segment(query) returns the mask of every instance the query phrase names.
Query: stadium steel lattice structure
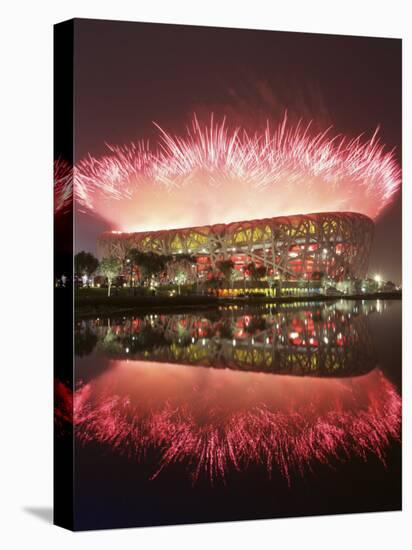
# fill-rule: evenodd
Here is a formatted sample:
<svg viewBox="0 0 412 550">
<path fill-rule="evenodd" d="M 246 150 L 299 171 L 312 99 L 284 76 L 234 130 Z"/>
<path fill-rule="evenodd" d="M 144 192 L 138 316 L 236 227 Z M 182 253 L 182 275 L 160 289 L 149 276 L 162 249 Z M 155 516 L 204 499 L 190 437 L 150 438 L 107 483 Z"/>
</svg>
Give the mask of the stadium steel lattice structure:
<svg viewBox="0 0 412 550">
<path fill-rule="evenodd" d="M 365 276 L 367 270 L 370 250 L 373 238 L 374 225 L 372 220 L 363 214 L 351 212 L 332 212 L 289 216 L 179 229 L 129 233 L 113 231 L 104 233 L 98 240 L 98 255 L 102 257 L 113 256 L 123 261 L 129 250 L 135 248 L 142 252 L 151 252 L 162 255 L 172 255 L 178 258 L 180 254 L 188 254 L 196 258 L 196 267 L 199 277 L 216 269 L 219 261 L 231 259 L 239 272 L 250 262 L 265 266 L 269 273 L 291 280 L 309 280 L 317 274 L 322 274 L 336 281 L 340 281 L 346 278 L 360 278 Z"/>
</svg>

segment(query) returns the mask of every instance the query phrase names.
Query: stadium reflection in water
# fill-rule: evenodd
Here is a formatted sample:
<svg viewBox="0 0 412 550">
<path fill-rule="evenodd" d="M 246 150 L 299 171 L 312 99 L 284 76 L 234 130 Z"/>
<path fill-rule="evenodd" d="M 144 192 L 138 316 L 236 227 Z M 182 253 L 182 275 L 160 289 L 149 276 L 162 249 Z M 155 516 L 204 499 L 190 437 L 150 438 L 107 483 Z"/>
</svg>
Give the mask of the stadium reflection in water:
<svg viewBox="0 0 412 550">
<path fill-rule="evenodd" d="M 93 476 L 116 456 L 145 479 L 145 485 L 159 488 L 165 479 L 165 491 L 170 490 L 170 480 L 188 483 L 195 494 L 198 486 L 227 487 L 248 477 L 258 494 L 264 484 L 284 483 L 284 490 L 291 492 L 299 481 L 318 477 L 319 485 L 337 482 L 344 464 L 372 464 L 382 481 L 388 473 L 388 459 L 400 438 L 401 406 L 399 373 L 388 373 L 383 358 L 377 357 L 375 346 L 377 329 L 369 330 L 372 319 L 399 317 L 400 303 L 339 301 L 334 303 L 268 305 L 257 309 L 235 307 L 191 313 L 117 317 L 78 321 L 76 329 L 76 390 L 74 400 L 74 421 L 79 463 L 91 452 L 94 458 Z M 329 495 L 329 505 L 319 509 L 311 502 L 310 513 L 332 513 L 341 509 L 333 504 Z M 290 515 L 306 512 L 293 504 L 284 510 Z M 210 518 L 228 519 L 227 513 L 218 513 L 219 505 Z M 267 517 L 283 514 L 267 506 Z M 394 502 L 401 497 L 393 492 Z"/>
</svg>

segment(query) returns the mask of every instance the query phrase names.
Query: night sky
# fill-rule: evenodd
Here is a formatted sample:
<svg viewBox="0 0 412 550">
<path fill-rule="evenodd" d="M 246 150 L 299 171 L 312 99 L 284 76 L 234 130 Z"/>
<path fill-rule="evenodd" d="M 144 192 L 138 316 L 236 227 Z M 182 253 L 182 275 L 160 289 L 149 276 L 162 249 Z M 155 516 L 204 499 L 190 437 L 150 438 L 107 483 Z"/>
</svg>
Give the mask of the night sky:
<svg viewBox="0 0 412 550">
<path fill-rule="evenodd" d="M 262 31 L 225 29 L 155 24 L 76 20 L 75 31 L 75 159 L 80 160 L 89 153 L 96 156 L 108 152 L 104 143 L 126 144 L 132 141 L 156 137 L 153 120 L 174 133 L 183 132 L 193 112 L 208 120 L 211 110 L 219 117 L 226 115 L 230 124 L 243 126 L 253 132 L 264 126 L 267 119 L 279 121 L 287 109 L 289 121 L 313 120 L 313 130 L 323 130 L 333 124 L 334 131 L 353 137 L 362 133 L 370 137 L 379 124 L 381 138 L 389 150 L 394 148 L 401 163 L 401 40 Z M 376 222 L 375 240 L 370 263 L 370 273 L 380 272 L 385 279 L 401 282 L 401 198 L 400 193 Z M 105 222 L 89 215 L 78 215 L 76 250 L 95 251 L 97 235 L 108 228 Z"/>
</svg>

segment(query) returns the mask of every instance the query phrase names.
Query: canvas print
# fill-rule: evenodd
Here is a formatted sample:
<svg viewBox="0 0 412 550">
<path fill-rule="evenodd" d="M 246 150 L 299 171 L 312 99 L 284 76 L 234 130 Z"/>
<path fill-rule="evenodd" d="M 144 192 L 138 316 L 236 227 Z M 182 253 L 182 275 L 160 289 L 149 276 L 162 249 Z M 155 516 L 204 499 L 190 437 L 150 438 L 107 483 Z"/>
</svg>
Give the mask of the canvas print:
<svg viewBox="0 0 412 550">
<path fill-rule="evenodd" d="M 77 530 L 401 510 L 401 40 L 397 39 L 76 19 L 55 25 L 55 273 L 55 524 Z"/>
</svg>

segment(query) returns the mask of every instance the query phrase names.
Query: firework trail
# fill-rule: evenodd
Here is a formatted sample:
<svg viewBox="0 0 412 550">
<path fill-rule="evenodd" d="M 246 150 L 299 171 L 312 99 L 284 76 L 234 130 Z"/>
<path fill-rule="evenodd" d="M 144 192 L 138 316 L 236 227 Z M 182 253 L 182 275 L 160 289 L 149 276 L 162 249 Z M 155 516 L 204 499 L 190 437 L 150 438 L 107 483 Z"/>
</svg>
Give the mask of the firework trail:
<svg viewBox="0 0 412 550">
<path fill-rule="evenodd" d="M 68 162 L 62 159 L 58 159 L 54 161 L 54 210 L 55 214 L 65 214 L 70 212 L 72 207 L 73 201 L 72 192 L 73 194 L 73 172 L 72 165 Z"/>
<path fill-rule="evenodd" d="M 177 463 L 183 465 L 193 482 L 205 477 L 211 483 L 225 479 L 231 470 L 244 471 L 253 464 L 261 465 L 270 477 L 272 471 L 279 471 L 290 485 L 295 475 L 305 475 L 317 462 L 328 466 L 356 455 L 366 460 L 372 453 L 385 464 L 385 451 L 390 441 L 400 437 L 401 399 L 392 385 L 378 369 L 352 380 L 325 380 L 284 376 L 226 373 L 223 381 L 207 369 L 139 363 L 137 392 L 135 366 L 118 361 L 116 370 L 101 379 L 79 387 L 74 397 L 74 421 L 76 437 L 82 442 L 96 441 L 106 445 L 138 462 L 143 460 L 151 448 L 161 456 L 152 476 L 153 480 L 165 469 Z M 167 385 L 167 391 L 159 387 L 160 375 Z"/>
<path fill-rule="evenodd" d="M 130 199 L 139 179 L 146 173 L 146 169 L 152 159 L 152 155 L 148 149 L 148 145 L 142 142 L 137 144 L 132 144 L 128 147 L 122 147 L 107 145 L 110 154 L 97 159 L 90 155 L 75 166 L 75 198 L 81 211 L 94 210 L 96 201 L 106 200 L 110 201 L 124 199 Z"/>
<path fill-rule="evenodd" d="M 268 123 L 265 131 L 251 135 L 240 128 L 230 129 L 225 120 L 216 123 L 212 115 L 209 123 L 202 126 L 195 114 L 184 136 L 173 135 L 154 123 L 160 134 L 157 145 L 153 151 L 147 142 L 120 147 L 110 146 L 108 154 L 98 158 L 90 156 L 76 166 L 75 177 L 76 197 L 81 208 L 95 211 L 116 225 L 110 212 L 114 199 L 120 202 L 124 230 L 165 228 L 164 212 L 159 212 L 159 192 L 168 192 L 167 208 L 180 225 L 193 225 L 193 220 L 188 218 L 188 211 L 195 210 L 197 224 L 222 223 L 259 217 L 328 211 L 356 211 L 376 218 L 393 197 L 400 185 L 401 174 L 393 151 L 388 151 L 378 139 L 378 129 L 369 140 L 360 135 L 354 139 L 332 134 L 332 128 L 320 134 L 312 134 L 310 125 L 288 126 L 286 115 L 281 124 L 272 129 Z M 147 204 L 156 206 L 152 220 L 147 213 Z"/>
</svg>

